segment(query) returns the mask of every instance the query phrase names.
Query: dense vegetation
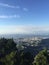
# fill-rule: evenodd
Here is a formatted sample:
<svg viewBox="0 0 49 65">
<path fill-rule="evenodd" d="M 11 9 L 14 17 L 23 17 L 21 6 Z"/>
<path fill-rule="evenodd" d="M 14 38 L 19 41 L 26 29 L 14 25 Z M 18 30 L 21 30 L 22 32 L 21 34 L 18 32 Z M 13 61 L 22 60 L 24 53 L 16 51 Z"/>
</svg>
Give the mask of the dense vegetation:
<svg viewBox="0 0 49 65">
<path fill-rule="evenodd" d="M 45 49 L 41 51 L 34 57 L 34 55 L 29 52 L 24 53 L 23 49 L 22 51 L 18 51 L 17 46 L 16 48 L 16 43 L 12 40 L 14 39 L 6 39 L 2 38 L 1 40 L 0 38 L 0 65 L 48 65 L 49 63 L 49 55 L 47 54 L 47 50 Z"/>
</svg>

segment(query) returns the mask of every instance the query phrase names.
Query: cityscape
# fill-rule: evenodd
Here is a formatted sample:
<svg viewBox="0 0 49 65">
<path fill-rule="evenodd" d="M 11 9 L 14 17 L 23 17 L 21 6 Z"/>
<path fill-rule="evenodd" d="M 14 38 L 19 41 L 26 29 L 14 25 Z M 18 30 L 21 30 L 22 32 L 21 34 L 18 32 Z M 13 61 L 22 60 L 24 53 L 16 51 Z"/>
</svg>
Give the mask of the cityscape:
<svg viewBox="0 0 49 65">
<path fill-rule="evenodd" d="M 49 0 L 0 0 L 0 65 L 49 65 Z"/>
</svg>

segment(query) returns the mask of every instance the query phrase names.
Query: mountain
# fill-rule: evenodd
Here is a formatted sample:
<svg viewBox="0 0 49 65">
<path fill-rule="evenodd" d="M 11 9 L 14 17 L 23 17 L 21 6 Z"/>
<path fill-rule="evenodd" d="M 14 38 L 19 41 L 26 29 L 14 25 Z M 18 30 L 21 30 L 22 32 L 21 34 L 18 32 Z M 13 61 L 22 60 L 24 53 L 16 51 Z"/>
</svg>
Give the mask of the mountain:
<svg viewBox="0 0 49 65">
<path fill-rule="evenodd" d="M 45 48 L 49 49 L 49 38 L 45 39 L 42 39 L 39 45 L 40 46 L 47 47 Z"/>
</svg>

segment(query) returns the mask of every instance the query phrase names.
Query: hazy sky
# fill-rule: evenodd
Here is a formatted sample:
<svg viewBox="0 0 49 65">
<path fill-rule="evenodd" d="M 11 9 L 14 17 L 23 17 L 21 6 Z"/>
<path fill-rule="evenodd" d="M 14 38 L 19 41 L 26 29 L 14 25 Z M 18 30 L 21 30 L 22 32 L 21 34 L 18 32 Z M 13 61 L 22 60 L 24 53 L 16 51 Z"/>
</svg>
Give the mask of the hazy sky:
<svg viewBox="0 0 49 65">
<path fill-rule="evenodd" d="M 32 33 L 41 32 L 45 32 L 43 33 L 49 32 L 49 0 L 0 0 L 0 34 L 4 34 L 9 33 L 9 34 L 13 33 L 11 34 L 16 33 L 26 33 L 24 34 L 28 33 L 26 34 Z"/>
</svg>

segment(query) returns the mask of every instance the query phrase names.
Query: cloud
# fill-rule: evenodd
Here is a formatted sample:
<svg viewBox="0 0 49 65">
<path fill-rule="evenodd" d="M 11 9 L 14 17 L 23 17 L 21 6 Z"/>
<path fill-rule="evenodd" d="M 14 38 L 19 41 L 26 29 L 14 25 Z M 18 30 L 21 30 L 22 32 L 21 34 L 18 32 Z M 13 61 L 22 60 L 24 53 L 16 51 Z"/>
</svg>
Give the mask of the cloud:
<svg viewBox="0 0 49 65">
<path fill-rule="evenodd" d="M 1 6 L 12 8 L 16 8 L 19 9 L 21 7 L 19 6 L 15 6 L 3 3 L 0 3 L 0 7 Z"/>
<path fill-rule="evenodd" d="M 0 6 L 11 8 L 20 9 L 20 6 L 18 5 L 16 6 L 3 3 L 0 3 Z M 26 8 L 22 8 L 23 11 L 28 11 L 28 9 Z"/>
<path fill-rule="evenodd" d="M 14 25 L 9 25 L 11 26 L 5 25 L 7 26 L 0 26 L 0 34 L 8 34 L 6 33 L 11 34 L 11 33 L 14 34 L 12 33 L 21 34 L 42 34 L 43 33 L 44 34 L 49 33 L 49 27 L 45 26 L 44 28 L 44 26 L 42 27 L 30 26 L 24 26 L 16 25 L 18 26 Z"/>
<path fill-rule="evenodd" d="M 24 11 L 28 11 L 28 9 L 27 8 L 23 8 Z"/>
<path fill-rule="evenodd" d="M 20 18 L 20 15 L 8 15 L 10 16 L 6 15 L 0 15 L 0 19 L 9 18 Z"/>
</svg>

